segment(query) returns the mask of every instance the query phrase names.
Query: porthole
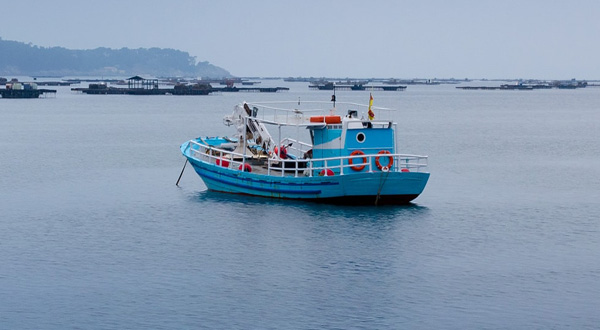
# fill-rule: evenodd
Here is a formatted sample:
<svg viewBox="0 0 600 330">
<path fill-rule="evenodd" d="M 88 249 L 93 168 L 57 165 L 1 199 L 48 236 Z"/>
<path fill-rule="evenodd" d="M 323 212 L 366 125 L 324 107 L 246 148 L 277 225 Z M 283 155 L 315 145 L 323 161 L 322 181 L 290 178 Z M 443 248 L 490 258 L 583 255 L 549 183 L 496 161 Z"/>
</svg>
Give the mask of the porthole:
<svg viewBox="0 0 600 330">
<path fill-rule="evenodd" d="M 356 138 L 357 142 L 362 143 L 365 141 L 366 137 L 364 133 L 360 132 L 358 134 L 357 132 Z"/>
</svg>

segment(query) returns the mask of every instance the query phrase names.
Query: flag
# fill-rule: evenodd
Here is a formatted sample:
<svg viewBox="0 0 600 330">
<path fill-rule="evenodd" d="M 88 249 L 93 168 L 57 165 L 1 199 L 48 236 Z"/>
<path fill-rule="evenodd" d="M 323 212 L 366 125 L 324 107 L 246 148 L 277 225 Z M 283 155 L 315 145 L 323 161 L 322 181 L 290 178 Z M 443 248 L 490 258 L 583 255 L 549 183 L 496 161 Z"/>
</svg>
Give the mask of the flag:
<svg viewBox="0 0 600 330">
<path fill-rule="evenodd" d="M 370 98 L 368 110 L 368 114 L 369 120 L 373 120 L 375 117 L 375 115 L 371 108 L 372 108 L 373 100 L 372 94 L 370 94 Z"/>
</svg>

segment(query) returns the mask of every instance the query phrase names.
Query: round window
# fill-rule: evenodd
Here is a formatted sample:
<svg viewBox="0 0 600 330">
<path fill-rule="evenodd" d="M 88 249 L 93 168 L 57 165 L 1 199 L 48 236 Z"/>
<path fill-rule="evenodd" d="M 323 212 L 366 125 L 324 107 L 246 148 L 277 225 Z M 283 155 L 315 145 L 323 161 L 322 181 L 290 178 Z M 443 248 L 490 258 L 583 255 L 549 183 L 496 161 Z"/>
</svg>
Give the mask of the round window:
<svg viewBox="0 0 600 330">
<path fill-rule="evenodd" d="M 356 135 L 356 139 L 359 143 L 363 143 L 365 141 L 366 137 L 364 133 L 360 132 Z"/>
</svg>

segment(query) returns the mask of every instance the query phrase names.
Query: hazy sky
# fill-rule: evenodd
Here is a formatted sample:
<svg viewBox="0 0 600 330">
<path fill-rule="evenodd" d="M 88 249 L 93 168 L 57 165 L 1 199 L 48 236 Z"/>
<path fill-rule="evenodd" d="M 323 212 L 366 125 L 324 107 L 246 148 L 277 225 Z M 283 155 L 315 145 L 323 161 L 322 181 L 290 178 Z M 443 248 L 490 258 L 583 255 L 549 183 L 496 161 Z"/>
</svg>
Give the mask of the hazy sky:
<svg viewBox="0 0 600 330">
<path fill-rule="evenodd" d="M 238 76 L 274 76 L 438 78 L 485 78 L 600 79 L 600 0 L 594 0 L 454 0 L 379 1 L 277 0 L 175 0 L 111 0 L 93 1 L 71 0 L 2 1 L 0 9 L 0 37 L 5 40 L 15 40 L 42 46 L 59 46 L 72 49 L 157 47 L 178 49 L 188 52 L 199 61 L 206 61 L 223 68 Z"/>
</svg>

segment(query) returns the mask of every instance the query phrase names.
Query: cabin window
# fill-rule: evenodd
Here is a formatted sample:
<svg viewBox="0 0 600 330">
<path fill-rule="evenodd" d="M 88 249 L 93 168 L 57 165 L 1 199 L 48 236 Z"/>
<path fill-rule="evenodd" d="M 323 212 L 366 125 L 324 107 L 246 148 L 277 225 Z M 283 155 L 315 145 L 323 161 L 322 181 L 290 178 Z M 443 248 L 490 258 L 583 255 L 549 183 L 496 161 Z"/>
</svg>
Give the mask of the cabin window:
<svg viewBox="0 0 600 330">
<path fill-rule="evenodd" d="M 365 141 L 366 137 L 364 133 L 363 132 L 359 132 L 358 134 L 357 132 L 356 138 L 357 142 L 362 143 Z"/>
</svg>

